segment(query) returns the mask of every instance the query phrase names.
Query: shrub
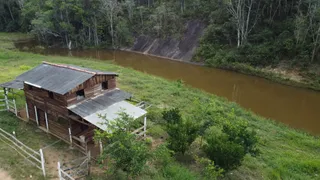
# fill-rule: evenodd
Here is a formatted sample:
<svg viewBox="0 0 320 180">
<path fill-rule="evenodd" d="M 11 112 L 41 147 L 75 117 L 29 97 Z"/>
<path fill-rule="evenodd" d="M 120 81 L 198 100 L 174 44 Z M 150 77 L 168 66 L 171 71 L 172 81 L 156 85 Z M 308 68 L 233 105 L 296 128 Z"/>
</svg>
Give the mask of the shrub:
<svg viewBox="0 0 320 180">
<path fill-rule="evenodd" d="M 196 138 L 198 134 L 199 128 L 199 126 L 191 121 L 192 120 L 183 120 L 180 114 L 180 113 L 179 109 L 171 109 L 173 110 L 165 111 L 163 113 L 163 117 L 167 122 L 166 129 L 169 136 L 168 141 L 168 147 L 175 152 L 178 152 L 184 154 L 188 149 L 191 144 Z"/>
<path fill-rule="evenodd" d="M 149 156 L 148 149 L 145 143 L 141 142 L 142 141 L 137 141 L 135 135 L 129 134 L 131 133 L 124 133 L 118 134 L 116 140 L 105 149 L 105 153 L 111 158 L 111 166 L 114 168 L 110 172 L 114 172 L 119 169 L 120 169 L 127 172 L 129 176 L 134 176 L 139 175 L 143 168 L 144 168 Z"/>
<path fill-rule="evenodd" d="M 100 158 L 102 161 L 108 157 L 112 160 L 109 161 L 109 172 L 114 174 L 120 170 L 125 171 L 128 176 L 134 176 L 139 175 L 144 168 L 147 161 L 149 157 L 149 151 L 147 145 L 142 141 L 138 141 L 135 135 L 131 134 L 131 127 L 134 121 L 132 117 L 125 113 L 119 113 L 119 117 L 114 121 L 110 121 L 106 119 L 106 116 L 101 116 L 101 118 L 105 120 L 105 123 L 108 127 L 108 131 L 95 130 L 95 140 L 101 140 L 105 144 L 106 144 L 104 149 Z"/>
<path fill-rule="evenodd" d="M 161 144 L 163 145 L 159 145 L 152 153 L 153 164 L 157 167 L 160 168 L 162 168 L 166 166 L 174 161 L 172 157 L 173 151 L 169 150 L 165 144 Z"/>
<path fill-rule="evenodd" d="M 248 153 L 255 155 L 259 152 L 256 146 L 258 139 L 255 131 L 248 129 L 248 125 L 246 121 L 235 119 L 234 113 L 230 113 L 232 114 L 228 114 L 228 118 L 233 119 L 232 123 L 225 119 L 225 121 L 222 125 L 222 130 L 215 130 L 215 132 L 210 132 L 205 135 L 206 144 L 202 147 L 204 151 L 209 158 L 209 159 L 214 161 L 218 166 L 226 170 L 234 169 L 238 166 L 240 166 L 244 156 Z"/>
<path fill-rule="evenodd" d="M 206 154 L 209 158 L 209 159 L 214 161 L 218 166 L 226 170 L 229 170 L 241 165 L 241 161 L 242 161 L 245 155 L 245 153 L 244 148 L 240 145 L 233 142 L 229 141 L 227 136 L 223 135 L 217 136 L 213 134 L 210 135 L 205 137 L 206 142 L 207 142 L 203 147 L 203 149 Z"/>
<path fill-rule="evenodd" d="M 202 177 L 203 175 L 204 179 L 208 179 L 213 180 L 223 176 L 223 169 L 219 168 L 215 166 L 214 161 L 211 160 L 206 158 L 200 158 L 196 156 L 195 158 L 196 162 L 202 169 Z"/>
<path fill-rule="evenodd" d="M 228 140 L 243 146 L 245 153 L 249 153 L 253 155 L 254 155 L 259 152 L 256 146 L 256 145 L 258 141 L 258 138 L 255 131 L 253 130 L 250 131 L 248 128 L 248 125 L 246 121 L 239 121 L 236 123 L 232 123 L 228 121 L 227 121 L 223 124 L 223 128 L 222 131 L 228 135 Z"/>
</svg>

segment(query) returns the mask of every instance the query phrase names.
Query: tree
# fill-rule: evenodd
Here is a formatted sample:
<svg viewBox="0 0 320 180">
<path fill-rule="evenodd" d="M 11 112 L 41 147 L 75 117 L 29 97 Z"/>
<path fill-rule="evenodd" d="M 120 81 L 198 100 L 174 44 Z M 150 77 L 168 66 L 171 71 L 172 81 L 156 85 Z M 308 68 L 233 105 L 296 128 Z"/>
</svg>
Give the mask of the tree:
<svg viewBox="0 0 320 180">
<path fill-rule="evenodd" d="M 237 35 L 237 46 L 239 47 L 247 43 L 249 33 L 250 33 L 255 26 L 257 22 L 259 14 L 260 6 L 260 0 L 228 0 L 227 3 L 227 8 L 232 17 L 234 23 L 236 27 Z"/>
<path fill-rule="evenodd" d="M 145 166 L 146 163 L 150 155 L 148 151 L 148 148 L 144 142 L 137 140 L 135 135 L 131 134 L 131 129 L 134 119 L 125 113 L 119 113 L 119 118 L 112 121 L 107 120 L 105 115 L 100 117 L 105 120 L 105 124 L 108 129 L 104 131 L 95 130 L 95 141 L 102 141 L 105 146 L 104 150 L 100 158 L 103 160 L 107 158 L 110 158 L 109 164 L 111 173 L 115 173 L 118 168 L 126 172 L 128 176 L 135 176 L 139 174 Z"/>
<path fill-rule="evenodd" d="M 167 132 L 169 136 L 168 141 L 168 148 L 174 151 L 174 152 L 178 152 L 184 154 L 188 149 L 191 144 L 196 138 L 198 135 L 199 126 L 195 123 L 190 120 L 183 120 L 180 114 L 180 113 L 179 109 L 171 109 L 171 110 L 163 112 L 163 117 L 166 121 L 167 122 L 166 127 Z"/>
<path fill-rule="evenodd" d="M 101 12 L 106 15 L 109 21 L 110 25 L 110 30 L 109 30 L 111 38 L 112 46 L 114 49 L 115 47 L 115 39 L 114 26 L 115 22 L 117 19 L 117 17 L 122 10 L 120 4 L 117 0 L 101 0 Z"/>
</svg>

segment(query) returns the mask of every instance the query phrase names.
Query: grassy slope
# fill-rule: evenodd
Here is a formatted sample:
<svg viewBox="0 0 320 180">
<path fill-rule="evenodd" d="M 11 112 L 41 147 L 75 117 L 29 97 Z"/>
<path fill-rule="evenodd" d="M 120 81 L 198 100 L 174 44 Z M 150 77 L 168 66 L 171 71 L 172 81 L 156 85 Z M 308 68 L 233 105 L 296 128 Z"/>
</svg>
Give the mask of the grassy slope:
<svg viewBox="0 0 320 180">
<path fill-rule="evenodd" d="M 300 132 L 270 120 L 257 116 L 250 112 L 244 110 L 236 104 L 227 102 L 223 99 L 196 89 L 184 86 L 180 87 L 177 83 L 172 82 L 127 68 L 120 67 L 109 62 L 90 59 L 84 59 L 68 57 L 45 56 L 13 51 L 0 48 L 0 82 L 10 80 L 25 71 L 27 66 L 33 67 L 39 64 L 44 60 L 56 63 L 68 63 L 103 70 L 119 72 L 119 87 L 134 94 L 138 98 L 151 102 L 154 105 L 160 107 L 178 107 L 186 114 L 191 113 L 191 109 L 195 98 L 206 99 L 210 99 L 216 104 L 215 110 L 224 114 L 229 113 L 233 108 L 237 117 L 247 119 L 251 127 L 256 129 L 260 138 L 259 147 L 261 151 L 261 155 L 257 157 L 247 156 L 244 161 L 241 167 L 226 175 L 225 179 L 319 179 L 320 175 L 320 142 L 319 138 Z M 203 102 L 200 106 L 205 106 Z"/>
</svg>

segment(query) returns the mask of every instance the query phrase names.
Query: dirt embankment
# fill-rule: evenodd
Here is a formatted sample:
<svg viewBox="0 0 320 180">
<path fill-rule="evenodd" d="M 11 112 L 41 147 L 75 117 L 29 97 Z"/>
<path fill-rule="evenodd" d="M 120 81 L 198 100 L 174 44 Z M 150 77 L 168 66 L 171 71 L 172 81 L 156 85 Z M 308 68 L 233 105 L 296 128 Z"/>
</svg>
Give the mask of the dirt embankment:
<svg viewBox="0 0 320 180">
<path fill-rule="evenodd" d="M 147 36 L 140 36 L 136 38 L 134 44 L 131 48 L 123 49 L 126 50 L 140 52 L 144 54 L 154 55 L 184 61 L 191 61 L 199 42 L 205 28 L 205 24 L 199 21 L 194 20 L 186 22 L 186 29 L 181 39 L 172 38 L 162 39 L 158 38 L 154 38 Z"/>
</svg>

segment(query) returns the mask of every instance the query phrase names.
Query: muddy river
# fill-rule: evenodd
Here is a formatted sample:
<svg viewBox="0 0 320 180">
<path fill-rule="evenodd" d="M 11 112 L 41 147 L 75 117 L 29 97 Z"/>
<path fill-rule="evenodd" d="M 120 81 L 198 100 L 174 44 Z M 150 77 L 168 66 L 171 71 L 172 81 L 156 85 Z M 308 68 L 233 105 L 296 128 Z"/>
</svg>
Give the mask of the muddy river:
<svg viewBox="0 0 320 180">
<path fill-rule="evenodd" d="M 100 50 L 75 50 L 71 52 L 64 49 L 49 49 L 42 52 L 47 55 L 59 55 L 64 56 L 87 57 L 105 60 L 113 60 L 117 64 L 126 67 L 130 67 L 136 70 L 144 72 L 171 80 L 176 80 L 181 79 L 187 84 L 203 90 L 226 98 L 239 104 L 243 107 L 265 117 L 274 119 L 282 122 L 292 127 L 305 130 L 320 136 L 320 92 L 300 88 L 296 88 L 275 83 L 265 79 L 241 74 L 234 72 L 200 66 L 198 65 L 188 64 L 176 61 L 129 52 L 122 51 Z M 22 48 L 21 44 L 17 47 Z"/>
</svg>

